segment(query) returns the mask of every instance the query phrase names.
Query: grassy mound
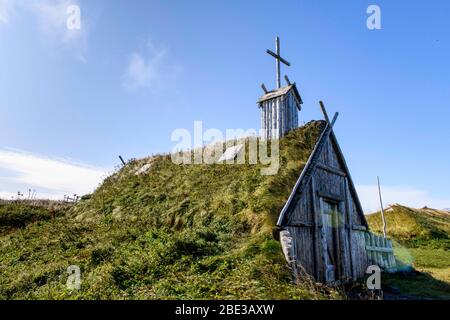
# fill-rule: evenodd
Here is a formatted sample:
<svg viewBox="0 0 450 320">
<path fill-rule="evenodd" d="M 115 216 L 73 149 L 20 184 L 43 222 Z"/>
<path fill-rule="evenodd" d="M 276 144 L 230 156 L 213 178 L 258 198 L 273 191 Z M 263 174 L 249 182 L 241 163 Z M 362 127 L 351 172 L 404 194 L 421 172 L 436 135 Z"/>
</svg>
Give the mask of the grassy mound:
<svg viewBox="0 0 450 320">
<path fill-rule="evenodd" d="M 426 247 L 440 248 L 450 250 L 450 212 L 427 208 L 415 209 L 399 205 L 393 205 L 385 214 L 387 225 L 387 234 L 406 246 L 415 248 Z M 366 217 L 373 231 L 382 233 L 382 222 L 380 212 L 375 213 Z"/>
<path fill-rule="evenodd" d="M 385 276 L 384 284 L 398 286 L 403 293 L 418 297 L 450 299 L 450 212 L 428 208 L 415 209 L 395 204 L 390 211 L 385 212 L 388 236 L 394 240 L 394 248 L 399 267 L 412 265 L 417 272 Z M 372 231 L 382 234 L 382 226 L 381 213 L 377 213 L 366 216 Z"/>
<path fill-rule="evenodd" d="M 324 122 L 314 121 L 290 133 L 280 141 L 280 170 L 276 176 L 263 176 L 260 172 L 262 165 L 224 165 L 220 164 L 202 165 L 174 165 L 168 155 L 132 161 L 107 179 L 93 194 L 63 214 L 29 224 L 25 227 L 0 237 L 0 298 L 7 299 L 27 298 L 140 299 L 213 299 L 217 298 L 268 299 L 326 298 L 331 293 L 323 294 L 313 285 L 298 286 L 293 284 L 279 245 L 273 238 L 271 233 L 277 217 L 317 140 L 324 127 Z M 81 267 L 82 290 L 71 291 L 66 288 L 67 269 L 71 264 Z"/>
</svg>

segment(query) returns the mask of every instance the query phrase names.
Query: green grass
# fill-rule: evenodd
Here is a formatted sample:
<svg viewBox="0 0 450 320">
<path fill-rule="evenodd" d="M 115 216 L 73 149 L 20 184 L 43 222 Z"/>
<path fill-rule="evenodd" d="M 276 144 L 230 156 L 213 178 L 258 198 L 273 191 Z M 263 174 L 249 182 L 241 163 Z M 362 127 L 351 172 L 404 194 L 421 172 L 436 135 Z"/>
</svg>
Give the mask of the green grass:
<svg viewBox="0 0 450 320">
<path fill-rule="evenodd" d="M 278 244 L 272 237 L 272 230 L 277 217 L 317 140 L 324 126 L 324 122 L 312 122 L 286 136 L 280 142 L 280 171 L 275 176 L 263 176 L 260 172 L 262 165 L 174 165 L 167 155 L 131 161 L 123 168 L 108 178 L 94 193 L 62 215 L 43 219 L 27 219 L 27 223 L 0 237 L 0 299 L 11 299 L 301 299 L 341 297 L 337 292 L 322 289 L 306 281 L 303 285 L 294 285 Z M 82 289 L 71 292 L 66 288 L 67 268 L 70 264 L 80 266 L 82 273 Z M 136 171 L 148 162 L 152 164 L 147 174 L 135 175 Z M 6 208 L 6 215 L 15 215 L 18 209 Z"/>
<path fill-rule="evenodd" d="M 63 215 L 71 205 L 71 204 L 64 203 L 46 200 L 26 200 L 8 201 L 0 200 L 0 235 L 9 231 L 13 231 L 19 228 L 25 228 L 28 224 L 40 221 L 45 221 L 50 219 L 55 216 Z"/>
<path fill-rule="evenodd" d="M 450 251 L 443 249 L 438 249 L 416 248 L 411 248 L 410 251 L 412 255 L 415 259 L 414 261 L 414 265 L 419 268 L 446 268 L 450 266 Z"/>
<path fill-rule="evenodd" d="M 438 279 L 433 275 L 427 272 L 416 272 L 412 273 L 390 274 L 384 274 L 382 277 L 382 286 L 386 288 L 386 286 L 394 286 L 398 288 L 403 296 L 406 296 L 410 299 L 450 299 L 450 288 L 449 283 Z"/>
<path fill-rule="evenodd" d="M 387 234 L 408 247 L 421 247 L 450 249 L 450 213 L 443 211 L 428 208 L 414 209 L 399 205 L 395 205 L 391 207 L 393 210 L 385 213 L 387 225 Z M 366 217 L 371 227 L 372 231 L 382 234 L 382 221 L 379 212 Z"/>
<path fill-rule="evenodd" d="M 394 285 L 401 289 L 402 294 L 425 298 L 441 298 L 450 299 L 450 213 L 429 208 L 415 209 L 399 205 L 395 205 L 391 211 L 385 213 L 387 224 L 387 235 L 394 240 L 394 248 L 398 266 L 406 270 L 407 266 L 413 267 L 416 271 L 411 273 L 403 273 L 392 275 L 385 275 L 383 282 L 386 285 Z M 379 212 L 366 217 L 373 232 L 382 233 L 382 224 Z"/>
</svg>

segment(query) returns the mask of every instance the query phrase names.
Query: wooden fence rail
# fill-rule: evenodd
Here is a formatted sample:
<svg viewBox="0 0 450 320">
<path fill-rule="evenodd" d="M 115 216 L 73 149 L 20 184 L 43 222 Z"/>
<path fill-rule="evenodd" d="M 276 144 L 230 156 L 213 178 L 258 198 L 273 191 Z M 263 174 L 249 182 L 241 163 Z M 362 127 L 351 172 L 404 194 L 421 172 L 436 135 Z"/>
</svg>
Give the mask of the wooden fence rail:
<svg viewBox="0 0 450 320">
<path fill-rule="evenodd" d="M 369 232 L 366 232 L 365 235 L 366 249 L 370 266 L 371 265 L 377 265 L 387 271 L 395 271 L 396 267 L 396 262 L 392 245 L 392 241 L 383 237 L 378 236 Z"/>
</svg>

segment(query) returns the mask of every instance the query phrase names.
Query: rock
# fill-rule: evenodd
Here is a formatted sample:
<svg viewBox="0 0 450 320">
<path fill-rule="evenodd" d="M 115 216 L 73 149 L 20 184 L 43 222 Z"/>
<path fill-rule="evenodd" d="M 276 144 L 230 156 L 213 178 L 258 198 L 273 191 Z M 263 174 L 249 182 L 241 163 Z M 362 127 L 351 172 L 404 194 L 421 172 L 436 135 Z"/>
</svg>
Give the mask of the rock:
<svg viewBox="0 0 450 320">
<path fill-rule="evenodd" d="M 151 168 L 152 164 L 153 163 L 148 163 L 144 165 L 139 169 L 135 172 L 135 175 L 139 175 L 147 173 L 150 168 Z"/>
</svg>

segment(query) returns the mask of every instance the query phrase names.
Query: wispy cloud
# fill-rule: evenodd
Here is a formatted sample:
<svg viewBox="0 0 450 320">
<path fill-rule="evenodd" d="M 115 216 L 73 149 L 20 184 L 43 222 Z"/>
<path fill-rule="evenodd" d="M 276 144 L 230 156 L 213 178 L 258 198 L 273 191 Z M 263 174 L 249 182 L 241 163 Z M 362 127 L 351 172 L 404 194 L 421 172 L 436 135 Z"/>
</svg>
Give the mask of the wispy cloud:
<svg viewBox="0 0 450 320">
<path fill-rule="evenodd" d="M 142 50 L 133 52 L 129 55 L 126 69 L 123 76 L 123 85 L 128 90 L 136 90 L 142 88 L 152 88 L 152 90 L 157 90 L 176 79 L 180 68 L 174 64 L 169 62 L 167 48 L 163 46 L 156 46 L 153 42 L 149 41 L 143 46 Z"/>
<path fill-rule="evenodd" d="M 71 195 L 75 193 L 82 194 L 92 192 L 106 176 L 107 169 L 96 168 L 66 160 L 48 158 L 43 156 L 20 151 L 0 150 L 0 171 L 7 174 L 7 176 L 0 176 L 0 195 L 4 198 L 10 198 L 11 195 L 15 195 L 17 191 L 11 189 L 12 186 L 20 188 L 20 192 L 24 192 L 30 188 L 38 190 L 38 196 L 48 198 L 61 198 L 65 194 Z"/>
<path fill-rule="evenodd" d="M 409 186 L 382 186 L 382 197 L 384 206 L 397 203 L 408 206 L 418 208 L 426 206 L 438 209 L 449 208 L 450 206 L 450 198 L 446 199 L 436 198 L 427 191 Z M 378 194 L 378 190 L 376 185 L 360 185 L 356 187 L 365 213 L 371 213 L 380 210 L 380 206 Z"/>
<path fill-rule="evenodd" d="M 9 24 L 11 15 L 15 4 L 14 0 L 0 0 L 0 25 L 3 24 Z"/>
<path fill-rule="evenodd" d="M 67 10 L 71 5 L 81 6 L 78 1 L 70 0 L 56 0 L 58 1 L 43 0 L 34 2 L 30 7 L 37 16 L 39 25 L 42 32 L 44 34 L 52 41 L 54 41 L 60 44 L 68 51 L 72 53 L 75 57 L 81 61 L 86 62 L 88 27 L 87 21 L 83 15 L 82 17 L 81 29 L 71 29 L 67 28 L 67 21 L 69 17 Z"/>
<path fill-rule="evenodd" d="M 10 24 L 12 12 L 20 12 L 21 10 L 30 12 L 36 17 L 40 32 L 46 41 L 53 44 L 57 47 L 62 48 L 67 52 L 71 53 L 77 59 L 84 62 L 86 61 L 88 30 L 89 26 L 84 14 L 81 15 L 81 29 L 71 29 L 67 28 L 67 21 L 70 16 L 67 10 L 69 6 L 76 5 L 80 7 L 82 13 L 83 11 L 78 0 L 43 0 L 37 1 L 15 0 L 0 0 L 0 24 Z"/>
</svg>

